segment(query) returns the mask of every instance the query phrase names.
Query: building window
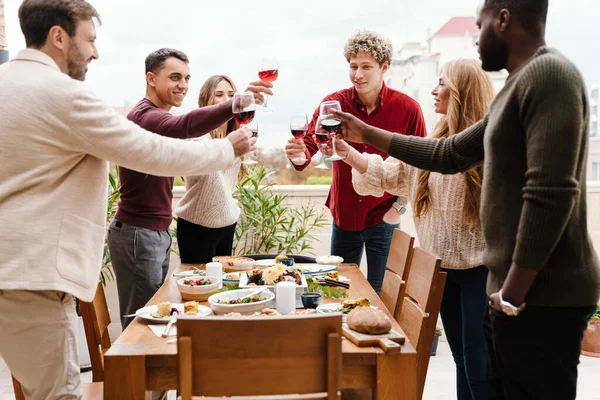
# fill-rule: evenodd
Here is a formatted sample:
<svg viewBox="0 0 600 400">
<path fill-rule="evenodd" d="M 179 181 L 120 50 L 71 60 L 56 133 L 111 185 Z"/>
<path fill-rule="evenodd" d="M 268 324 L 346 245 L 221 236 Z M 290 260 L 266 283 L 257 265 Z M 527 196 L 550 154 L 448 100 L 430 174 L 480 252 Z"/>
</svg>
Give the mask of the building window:
<svg viewBox="0 0 600 400">
<path fill-rule="evenodd" d="M 590 136 L 594 136 L 598 135 L 598 121 L 592 121 L 591 126 Z"/>
<path fill-rule="evenodd" d="M 595 181 L 599 181 L 600 179 L 600 163 L 598 163 L 594 162 L 592 165 L 592 180 Z"/>
<path fill-rule="evenodd" d="M 597 115 L 598 113 L 598 106 L 592 106 L 591 110 L 591 114 L 593 115 Z"/>
<path fill-rule="evenodd" d="M 598 99 L 599 95 L 599 91 L 598 89 L 594 89 L 591 91 L 591 95 L 592 99 Z"/>
</svg>

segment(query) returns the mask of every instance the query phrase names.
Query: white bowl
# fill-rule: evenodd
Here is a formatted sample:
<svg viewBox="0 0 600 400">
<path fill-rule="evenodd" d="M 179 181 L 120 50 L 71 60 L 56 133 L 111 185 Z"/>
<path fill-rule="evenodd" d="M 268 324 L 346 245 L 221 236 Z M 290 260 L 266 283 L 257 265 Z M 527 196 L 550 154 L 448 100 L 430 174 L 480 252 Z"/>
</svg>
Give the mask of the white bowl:
<svg viewBox="0 0 600 400">
<path fill-rule="evenodd" d="M 220 315 L 235 312 L 245 315 L 250 315 L 257 311 L 260 311 L 265 308 L 269 308 L 270 305 L 275 296 L 271 291 L 265 290 L 258 295 L 266 299 L 264 300 L 252 303 L 234 304 L 224 304 L 216 302 L 219 301 L 229 301 L 256 292 L 258 288 L 254 288 L 250 289 L 241 289 L 223 292 L 215 294 L 209 297 L 208 300 L 209 305 L 216 315 Z"/>
<path fill-rule="evenodd" d="M 182 298 L 194 300 L 198 300 L 197 296 L 202 295 L 206 295 L 214 292 L 218 289 L 221 282 L 221 278 L 217 277 L 199 276 L 191 276 L 178 279 L 177 284 L 179 290 L 182 296 Z M 190 279 L 207 279 L 211 281 L 211 284 L 198 286 L 192 286 L 184 284 L 183 281 Z"/>
</svg>

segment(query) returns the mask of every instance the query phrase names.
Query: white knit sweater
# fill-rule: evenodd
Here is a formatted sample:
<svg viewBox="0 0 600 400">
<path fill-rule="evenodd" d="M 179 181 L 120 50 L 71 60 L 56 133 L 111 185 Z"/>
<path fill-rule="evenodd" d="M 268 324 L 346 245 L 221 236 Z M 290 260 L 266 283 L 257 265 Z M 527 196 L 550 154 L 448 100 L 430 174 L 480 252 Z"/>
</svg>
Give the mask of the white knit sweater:
<svg viewBox="0 0 600 400">
<path fill-rule="evenodd" d="M 185 177 L 186 192 L 176 208 L 176 215 L 188 221 L 201 226 L 211 228 L 222 228 L 236 223 L 240 215 L 240 209 L 232 195 L 237 181 L 237 177 L 242 163 L 238 157 L 232 167 L 226 170 L 199 176 L 191 176 Z M 213 140 L 209 134 L 195 140 Z"/>
<path fill-rule="evenodd" d="M 422 248 L 435 254 L 442 259 L 442 267 L 450 269 L 466 269 L 478 266 L 483 264 L 483 256 L 486 246 L 480 228 L 470 232 L 469 226 L 464 217 L 466 185 L 463 174 L 447 175 L 431 172 L 428 183 L 431 196 L 431 209 L 419 218 L 414 220 L 419 241 Z M 414 205 L 414 197 L 418 184 L 418 174 L 419 170 L 392 157 L 388 157 L 385 161 L 378 155 L 364 153 L 368 160 L 368 168 L 366 173 L 361 175 L 353 168 L 353 187 L 359 195 L 371 195 L 379 197 L 385 192 L 398 195 L 398 202 L 405 202 L 409 198 Z"/>
</svg>

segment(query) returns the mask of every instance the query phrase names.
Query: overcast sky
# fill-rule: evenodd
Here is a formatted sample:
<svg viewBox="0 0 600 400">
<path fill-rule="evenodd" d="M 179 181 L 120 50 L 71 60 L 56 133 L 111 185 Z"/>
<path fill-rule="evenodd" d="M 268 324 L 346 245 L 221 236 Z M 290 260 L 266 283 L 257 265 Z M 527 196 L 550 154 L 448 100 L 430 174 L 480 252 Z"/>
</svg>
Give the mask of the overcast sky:
<svg viewBox="0 0 600 400">
<path fill-rule="evenodd" d="M 290 135 L 287 125 L 291 115 L 295 113 L 311 114 L 325 95 L 349 86 L 347 62 L 343 57 L 343 47 L 347 37 L 358 29 L 376 30 L 389 38 L 397 51 L 405 41 L 425 41 L 429 29 L 434 32 L 453 16 L 474 16 L 480 0 L 361 0 L 307 0 L 298 2 L 277 0 L 240 1 L 236 0 L 90 0 L 102 16 L 103 25 L 97 29 L 100 58 L 91 63 L 86 80 L 96 93 L 112 105 L 121 106 L 126 102 L 133 106 L 145 93 L 144 60 L 148 53 L 161 47 L 173 47 L 188 53 L 192 77 L 188 94 L 183 106 L 174 112 L 178 114 L 195 108 L 200 87 L 206 78 L 214 74 L 226 74 L 232 77 L 240 90 L 257 77 L 257 68 L 262 57 L 272 56 L 278 59 L 280 71 L 269 106 L 276 111 L 271 114 L 256 114 L 263 146 L 282 146 Z M 546 40 L 548 44 L 559 49 L 580 67 L 588 84 L 600 81 L 600 0 L 551 0 Z M 19 27 L 17 13 L 21 0 L 5 0 L 8 49 L 11 57 L 26 46 Z"/>
</svg>

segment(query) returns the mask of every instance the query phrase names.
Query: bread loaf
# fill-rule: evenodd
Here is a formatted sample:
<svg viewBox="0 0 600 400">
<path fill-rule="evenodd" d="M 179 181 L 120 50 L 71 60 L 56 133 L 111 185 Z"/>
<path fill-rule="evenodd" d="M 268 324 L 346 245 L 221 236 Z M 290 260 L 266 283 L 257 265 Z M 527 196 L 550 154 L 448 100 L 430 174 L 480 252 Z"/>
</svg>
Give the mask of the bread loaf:
<svg viewBox="0 0 600 400">
<path fill-rule="evenodd" d="M 370 334 L 383 334 L 389 332 L 392 327 L 391 321 L 389 319 L 383 312 L 369 307 L 356 307 L 347 315 L 347 324 L 349 328 L 361 333 Z"/>
</svg>

